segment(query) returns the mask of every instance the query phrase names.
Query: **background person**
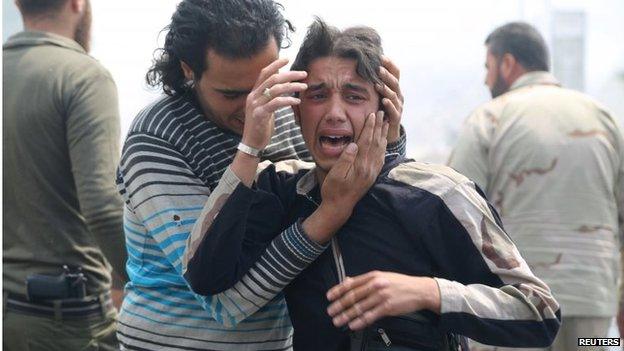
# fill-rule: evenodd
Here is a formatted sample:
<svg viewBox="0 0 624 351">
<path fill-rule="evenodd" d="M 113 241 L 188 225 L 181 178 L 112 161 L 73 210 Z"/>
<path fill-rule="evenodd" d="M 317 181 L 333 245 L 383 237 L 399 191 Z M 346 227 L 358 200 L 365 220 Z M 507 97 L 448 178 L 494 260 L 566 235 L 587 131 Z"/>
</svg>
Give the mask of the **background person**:
<svg viewBox="0 0 624 351">
<path fill-rule="evenodd" d="M 475 181 L 485 192 L 500 214 L 505 227 L 536 275 L 548 284 L 562 307 L 562 327 L 551 349 L 569 351 L 577 348 L 577 337 L 606 337 L 611 320 L 618 309 L 616 284 L 621 267 L 618 262 L 620 226 L 617 219 L 623 215 L 624 159 L 624 139 L 616 121 L 603 106 L 583 93 L 562 88 L 549 71 L 548 50 L 540 33 L 528 24 L 514 21 L 495 29 L 486 40 L 486 83 L 494 99 L 477 108 L 466 121 L 448 164 Z"/>
<path fill-rule="evenodd" d="M 114 184 L 115 167 L 119 158 L 119 119 L 116 88 L 110 73 L 89 55 L 91 15 L 89 0 L 17 0 L 23 18 L 25 31 L 12 36 L 3 47 L 3 289 L 4 295 L 3 344 L 4 350 L 78 350 L 94 348 L 109 350 L 118 348 L 115 333 L 115 310 L 111 302 L 111 264 L 115 273 L 124 279 L 126 254 L 122 226 L 122 203 Z M 72 281 L 81 277 L 60 277 L 60 283 L 46 290 L 35 287 L 42 280 L 34 279 L 31 291 L 27 292 L 25 281 L 34 274 L 61 275 L 65 264 L 75 274 L 79 268 L 87 281 L 83 284 L 79 279 L 70 291 L 62 291 Z M 85 293 L 85 298 L 69 300 Z"/>
</svg>

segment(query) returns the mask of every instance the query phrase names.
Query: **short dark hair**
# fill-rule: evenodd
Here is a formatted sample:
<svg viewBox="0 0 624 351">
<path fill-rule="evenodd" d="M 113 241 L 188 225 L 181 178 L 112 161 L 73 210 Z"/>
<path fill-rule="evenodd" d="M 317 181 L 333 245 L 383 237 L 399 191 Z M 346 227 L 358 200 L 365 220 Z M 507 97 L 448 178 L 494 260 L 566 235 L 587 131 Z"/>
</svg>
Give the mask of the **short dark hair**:
<svg viewBox="0 0 624 351">
<path fill-rule="evenodd" d="M 276 41 L 279 48 L 290 46 L 289 32 L 295 31 L 292 24 L 282 16 L 283 6 L 271 0 L 184 0 L 179 3 L 170 23 L 164 30 L 168 30 L 163 48 L 157 50 L 153 64 L 146 76 L 147 83 L 152 86 L 162 86 L 164 92 L 169 95 L 186 93 L 190 88 L 187 84 L 181 66 L 181 60 L 190 66 L 197 78 L 207 69 L 206 55 L 209 49 L 229 58 L 248 58 L 264 49 L 272 36 Z"/>
<path fill-rule="evenodd" d="M 45 14 L 50 14 L 58 12 L 67 2 L 69 0 L 17 0 L 18 7 L 23 16 L 37 16 Z"/>
<path fill-rule="evenodd" d="M 490 52 L 496 57 L 500 59 L 504 54 L 509 53 L 528 71 L 548 71 L 550 67 L 548 49 L 543 38 L 536 28 L 525 22 L 512 22 L 496 28 L 486 39 L 485 43 L 489 48 Z"/>
<path fill-rule="evenodd" d="M 297 55 L 291 67 L 291 70 L 308 71 L 310 63 L 319 58 L 332 56 L 343 58 L 352 59 L 356 61 L 356 71 L 359 76 L 372 83 L 379 83 L 381 81 L 378 75 L 378 70 L 381 65 L 381 58 L 383 51 L 379 34 L 372 27 L 361 26 L 348 28 L 342 31 L 332 26 L 327 25 L 324 21 L 317 17 L 309 28 Z"/>
</svg>

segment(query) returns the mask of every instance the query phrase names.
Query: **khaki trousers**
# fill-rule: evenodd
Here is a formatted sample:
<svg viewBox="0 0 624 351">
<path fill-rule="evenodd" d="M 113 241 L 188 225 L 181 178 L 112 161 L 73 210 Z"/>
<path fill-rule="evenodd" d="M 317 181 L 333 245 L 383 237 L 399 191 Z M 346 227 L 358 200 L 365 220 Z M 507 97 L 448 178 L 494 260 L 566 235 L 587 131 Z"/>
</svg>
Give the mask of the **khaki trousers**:
<svg viewBox="0 0 624 351">
<path fill-rule="evenodd" d="M 91 319 L 90 320 L 78 319 L 56 320 L 52 318 L 24 314 L 15 311 L 5 310 L 3 318 L 3 350 L 8 351 L 72 351 L 119 350 L 118 342 L 116 336 L 116 315 L 110 315 L 105 318 Z"/>
</svg>

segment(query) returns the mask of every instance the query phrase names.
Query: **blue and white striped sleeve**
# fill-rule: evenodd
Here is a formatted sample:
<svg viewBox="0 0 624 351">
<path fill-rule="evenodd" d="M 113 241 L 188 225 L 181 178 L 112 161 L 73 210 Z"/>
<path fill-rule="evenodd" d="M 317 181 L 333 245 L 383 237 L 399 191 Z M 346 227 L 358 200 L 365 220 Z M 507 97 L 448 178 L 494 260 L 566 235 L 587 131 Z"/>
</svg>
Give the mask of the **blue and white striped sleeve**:
<svg viewBox="0 0 624 351">
<path fill-rule="evenodd" d="M 198 219 L 206 215 L 206 209 L 211 200 L 211 191 L 192 171 L 182 155 L 166 141 L 156 137 L 141 133 L 128 136 L 118 171 L 117 182 L 119 190 L 136 219 L 145 227 L 148 238 L 157 245 L 150 253 L 150 259 L 157 260 L 162 270 L 152 272 L 150 278 L 155 285 L 162 278 L 169 283 L 176 282 L 190 289 L 190 284 L 184 277 L 184 259 L 187 248 L 186 244 L 192 233 L 201 232 L 204 222 Z M 310 240 L 301 232 L 300 226 L 294 226 L 272 241 L 262 256 L 251 268 L 239 283 L 222 293 L 211 296 L 196 295 L 206 310 L 217 321 L 227 326 L 235 325 L 252 314 L 278 295 L 290 281 L 325 249 Z M 134 247 L 127 247 L 134 259 L 148 259 L 140 252 L 143 248 L 138 244 Z M 131 278 L 137 275 L 130 271 Z"/>
</svg>

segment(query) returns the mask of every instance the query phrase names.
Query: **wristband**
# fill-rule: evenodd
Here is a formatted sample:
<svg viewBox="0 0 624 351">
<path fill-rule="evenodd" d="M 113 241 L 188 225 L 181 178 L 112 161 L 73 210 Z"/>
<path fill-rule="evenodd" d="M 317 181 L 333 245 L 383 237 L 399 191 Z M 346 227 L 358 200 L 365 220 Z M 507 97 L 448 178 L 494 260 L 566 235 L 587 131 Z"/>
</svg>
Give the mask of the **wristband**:
<svg viewBox="0 0 624 351">
<path fill-rule="evenodd" d="M 241 142 L 240 142 L 236 148 L 244 153 L 254 157 L 260 158 L 262 155 L 263 150 L 257 149 L 249 146 Z"/>
</svg>

